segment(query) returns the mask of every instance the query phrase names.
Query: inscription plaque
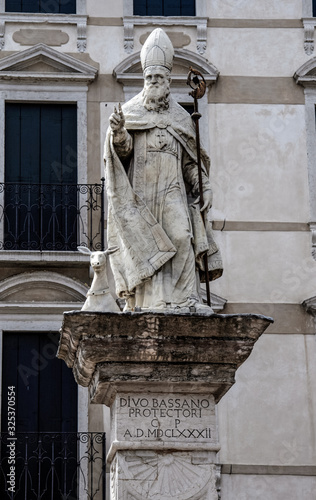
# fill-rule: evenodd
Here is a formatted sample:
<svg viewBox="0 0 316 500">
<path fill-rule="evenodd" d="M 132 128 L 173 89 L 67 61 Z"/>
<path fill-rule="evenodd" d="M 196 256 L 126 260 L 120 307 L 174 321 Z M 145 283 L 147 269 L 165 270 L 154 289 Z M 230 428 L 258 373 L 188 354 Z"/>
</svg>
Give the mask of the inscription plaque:
<svg viewBox="0 0 316 500">
<path fill-rule="evenodd" d="M 116 420 L 114 431 L 116 440 L 135 441 L 151 440 L 191 442 L 217 443 L 214 397 L 207 395 L 161 394 L 128 394 L 122 393 L 117 395 L 113 410 Z"/>
</svg>

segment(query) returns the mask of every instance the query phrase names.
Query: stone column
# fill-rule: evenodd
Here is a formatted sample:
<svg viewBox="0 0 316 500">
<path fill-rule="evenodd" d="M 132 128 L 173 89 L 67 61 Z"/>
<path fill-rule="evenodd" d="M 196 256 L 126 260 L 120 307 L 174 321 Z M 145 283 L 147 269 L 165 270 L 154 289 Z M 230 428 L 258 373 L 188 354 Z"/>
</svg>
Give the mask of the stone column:
<svg viewBox="0 0 316 500">
<path fill-rule="evenodd" d="M 217 453 L 220 449 L 215 405 L 233 384 L 236 370 L 250 354 L 254 344 L 272 320 L 258 315 L 216 315 L 205 317 L 193 314 L 184 315 L 133 313 L 102 313 L 73 312 L 65 313 L 58 356 L 66 361 L 67 365 L 72 368 L 78 385 L 89 386 L 91 402 L 104 404 L 111 407 L 111 444 L 107 460 L 111 465 L 111 500 L 218 500 L 220 468 L 217 462 Z"/>
</svg>

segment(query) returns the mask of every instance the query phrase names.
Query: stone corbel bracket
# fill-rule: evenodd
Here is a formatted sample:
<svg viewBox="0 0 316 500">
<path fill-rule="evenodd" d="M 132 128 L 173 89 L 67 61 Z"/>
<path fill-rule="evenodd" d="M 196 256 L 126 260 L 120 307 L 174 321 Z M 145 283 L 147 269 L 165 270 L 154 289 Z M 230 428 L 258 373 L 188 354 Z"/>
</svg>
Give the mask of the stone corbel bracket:
<svg viewBox="0 0 316 500">
<path fill-rule="evenodd" d="M 313 53 L 314 49 L 314 32 L 316 25 L 316 18 L 303 18 L 302 21 L 303 21 L 304 29 L 304 48 L 305 52 L 307 55 L 311 55 Z"/>
<path fill-rule="evenodd" d="M 156 17 L 145 16 L 147 17 L 137 16 L 124 16 L 123 20 L 124 28 L 124 48 L 127 53 L 132 53 L 134 49 L 134 26 L 146 26 L 161 27 L 163 28 L 167 26 L 192 26 L 197 28 L 197 52 L 201 55 L 205 54 L 207 43 L 207 22 L 208 18 L 204 17 L 198 17 L 184 16 L 180 18 L 176 16 L 170 16 L 166 17 L 162 16 Z"/>
<path fill-rule="evenodd" d="M 175 49 L 174 54 L 174 64 L 183 68 L 182 73 L 172 73 L 173 89 L 182 88 L 188 89 L 187 88 L 186 84 L 189 67 L 191 66 L 199 70 L 204 76 L 207 86 L 213 85 L 217 80 L 219 76 L 219 70 L 211 63 L 201 56 L 186 49 Z M 130 88 L 131 97 L 141 89 L 143 85 L 143 77 L 140 59 L 140 52 L 135 53 L 130 55 L 114 68 L 113 75 L 119 83 L 123 84 L 126 91 Z"/>
<path fill-rule="evenodd" d="M 31 13 L 2 13 L 0 16 L 0 50 L 4 49 L 5 25 L 7 23 L 26 23 L 36 25 L 58 24 L 77 25 L 77 47 L 79 52 L 85 52 L 87 44 L 87 15 L 75 14 L 47 14 L 39 13 L 41 14 Z"/>
</svg>

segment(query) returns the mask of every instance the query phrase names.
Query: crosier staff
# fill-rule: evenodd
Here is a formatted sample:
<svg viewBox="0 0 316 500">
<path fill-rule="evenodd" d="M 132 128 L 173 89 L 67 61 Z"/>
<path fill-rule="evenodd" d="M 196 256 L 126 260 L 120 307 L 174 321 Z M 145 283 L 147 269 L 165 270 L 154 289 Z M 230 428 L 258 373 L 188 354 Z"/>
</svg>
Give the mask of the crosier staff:
<svg viewBox="0 0 316 500">
<path fill-rule="evenodd" d="M 206 89 L 206 83 L 202 74 L 197 70 L 191 67 L 187 79 L 187 83 L 193 90 L 189 93 L 194 99 L 194 111 L 191 116 L 195 123 L 196 135 L 197 157 L 200 199 L 200 210 L 204 205 L 204 201 L 202 179 L 201 154 L 200 147 L 199 119 L 203 116 L 198 112 L 198 100 L 204 96 Z M 208 260 L 207 252 L 205 252 L 203 259 L 204 263 L 206 284 L 207 304 L 211 307 L 209 279 Z M 201 214 L 204 225 L 205 225 L 205 208 L 201 213 Z"/>
</svg>

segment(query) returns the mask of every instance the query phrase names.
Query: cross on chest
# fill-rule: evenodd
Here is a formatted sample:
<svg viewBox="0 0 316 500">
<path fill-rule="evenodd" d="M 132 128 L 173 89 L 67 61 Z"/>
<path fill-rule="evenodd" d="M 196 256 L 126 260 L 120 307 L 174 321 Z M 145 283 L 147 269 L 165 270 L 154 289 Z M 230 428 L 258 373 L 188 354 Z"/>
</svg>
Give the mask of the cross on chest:
<svg viewBox="0 0 316 500">
<path fill-rule="evenodd" d="M 164 130 L 159 129 L 155 131 L 155 135 L 156 143 L 159 148 L 162 148 L 167 145 L 167 135 L 165 130 Z"/>
</svg>

